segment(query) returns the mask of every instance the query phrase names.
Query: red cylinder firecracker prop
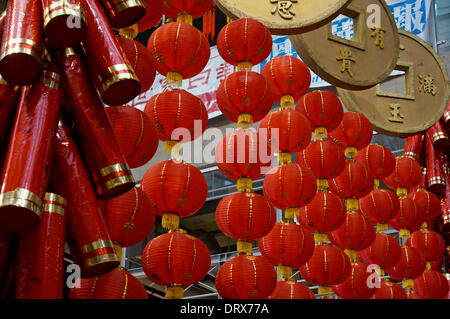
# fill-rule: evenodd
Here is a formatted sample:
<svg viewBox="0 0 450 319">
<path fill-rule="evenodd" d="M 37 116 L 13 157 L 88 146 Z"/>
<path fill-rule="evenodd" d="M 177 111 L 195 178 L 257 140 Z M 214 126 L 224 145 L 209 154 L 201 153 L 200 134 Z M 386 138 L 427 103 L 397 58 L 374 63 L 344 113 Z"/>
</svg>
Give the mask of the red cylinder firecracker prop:
<svg viewBox="0 0 450 319">
<path fill-rule="evenodd" d="M 112 27 L 118 29 L 130 26 L 137 22 L 145 16 L 146 10 L 152 10 L 151 7 L 146 8 L 144 1 L 140 0 L 129 0 L 125 1 L 121 0 L 100 0 L 107 15 L 110 23 Z"/>
<path fill-rule="evenodd" d="M 408 299 L 408 297 L 405 291 L 402 287 L 402 286 L 394 282 L 385 281 L 381 281 L 380 284 L 380 288 L 378 288 L 376 292 L 371 298 L 372 299 Z"/>
<path fill-rule="evenodd" d="M 426 268 L 426 261 L 424 256 L 419 249 L 414 248 L 406 246 L 402 246 L 401 249 L 400 257 L 396 263 L 392 266 L 386 269 L 387 272 L 391 278 L 397 281 L 403 280 L 403 288 L 413 288 L 414 284 L 414 279 L 418 277 L 423 273 Z"/>
<path fill-rule="evenodd" d="M 133 39 L 129 38 L 118 37 L 117 39 L 124 52 L 130 63 L 141 85 L 141 94 L 149 90 L 153 83 L 155 79 L 156 74 L 156 70 L 152 60 L 151 53 L 147 50 L 145 46 L 139 42 Z"/>
<path fill-rule="evenodd" d="M 157 24 L 162 18 L 162 13 L 163 1 L 165 0 L 143 0 L 143 1 L 146 5 L 146 12 L 144 16 L 137 22 L 138 32 L 143 32 L 148 30 Z"/>
<path fill-rule="evenodd" d="M 44 33 L 50 46 L 62 48 L 67 47 L 72 47 L 78 45 L 84 38 L 87 31 L 87 26 L 85 12 L 81 5 L 81 0 L 41 0 L 42 2 Z"/>
<path fill-rule="evenodd" d="M 141 90 L 141 86 L 128 60 L 118 42 L 102 8 L 97 0 L 86 0 L 82 2 L 86 13 L 86 19 L 89 27 L 85 38 L 83 44 L 86 54 L 86 58 L 90 75 L 94 82 L 95 86 L 99 92 L 103 102 L 106 104 L 115 106 L 126 104 L 139 94 Z M 99 52 L 103 52 L 108 54 L 99 54 Z"/>
<path fill-rule="evenodd" d="M 442 125 L 441 121 L 437 121 L 432 127 L 428 129 L 427 133 L 427 137 L 429 138 L 433 145 L 433 147 L 439 150 L 448 150 L 450 147 L 450 140 L 443 125 Z"/>
<path fill-rule="evenodd" d="M 80 279 L 80 287 L 76 288 L 76 287 L 70 289 L 68 299 L 149 299 L 145 288 L 141 282 L 136 277 L 132 275 L 124 268 L 119 266 L 115 269 L 102 276 L 94 278 L 84 278 Z"/>
<path fill-rule="evenodd" d="M 147 48 L 152 54 L 152 59 L 157 71 L 164 76 L 166 76 L 167 83 L 171 86 L 181 86 L 182 80 L 190 78 L 200 73 L 206 65 L 210 56 L 210 50 L 208 41 L 205 37 L 199 30 L 188 24 L 183 22 L 174 22 L 163 25 L 153 32 L 147 44 Z"/>
<path fill-rule="evenodd" d="M 241 18 L 225 25 L 220 32 L 217 39 L 217 49 L 222 58 L 227 62 L 238 67 L 239 70 L 251 70 L 252 66 L 262 62 L 270 55 L 272 48 L 272 37 L 270 31 L 263 24 L 256 20 L 248 18 Z"/>
<path fill-rule="evenodd" d="M 426 268 L 431 268 L 431 262 L 442 259 L 445 249 L 445 243 L 441 236 L 436 232 L 428 230 L 421 230 L 412 233 L 409 239 L 407 240 L 406 245 L 417 249 L 422 252 L 427 262 L 430 263 Z"/>
<path fill-rule="evenodd" d="M 428 227 L 433 228 L 434 222 L 436 218 L 440 212 L 440 201 L 438 197 L 432 193 L 425 190 L 417 190 L 419 191 L 414 191 L 408 194 L 408 197 L 413 200 L 418 210 L 423 212 L 424 216 L 424 222 L 427 223 L 422 225 L 425 229 Z"/>
<path fill-rule="evenodd" d="M 175 0 L 169 0 L 163 2 L 163 13 L 171 19 L 176 20 L 180 20 L 186 22 L 190 22 L 191 25 L 193 19 L 200 17 L 211 8 L 212 0 Z"/>
<path fill-rule="evenodd" d="M 205 178 L 199 169 L 187 163 L 181 161 L 167 160 L 154 165 L 147 171 L 142 179 L 141 185 L 142 189 L 155 203 L 157 207 L 162 214 L 162 226 L 167 229 L 174 230 L 178 228 L 179 224 L 179 218 L 184 218 L 193 214 L 199 210 L 205 202 L 207 197 L 208 189 L 207 183 Z"/>
<path fill-rule="evenodd" d="M 339 297 L 345 299 L 368 299 L 372 297 L 375 293 L 377 289 L 375 285 L 369 287 L 371 272 L 368 264 L 359 262 L 351 263 L 351 268 L 350 275 L 342 282 L 336 285 L 332 285 L 333 292 Z"/>
<path fill-rule="evenodd" d="M 400 206 L 399 200 L 395 194 L 389 190 L 383 189 L 374 189 L 367 195 L 359 199 L 359 208 L 362 214 L 366 216 L 373 224 L 377 224 L 377 231 L 383 231 L 388 229 L 387 221 L 393 218 L 398 214 Z"/>
<path fill-rule="evenodd" d="M 292 268 L 297 268 L 302 265 L 310 259 L 314 250 L 314 237 L 305 229 L 303 227 L 292 222 L 284 222 L 277 223 L 269 233 L 258 241 L 259 249 L 262 255 L 266 257 L 274 266 L 277 266 L 278 275 L 287 280 L 292 277 Z"/>
<path fill-rule="evenodd" d="M 81 144 L 85 159 L 97 194 L 100 199 L 106 199 L 115 197 L 125 193 L 135 186 L 135 182 L 130 169 L 122 152 L 107 114 L 84 69 L 81 58 L 73 49 L 66 49 L 61 59 L 61 64 L 63 65 L 65 78 L 67 85 L 67 92 L 70 98 L 71 103 L 76 122 L 77 132 L 81 139 Z"/>
<path fill-rule="evenodd" d="M 407 197 L 399 198 L 399 209 L 398 213 L 394 218 L 389 220 L 388 224 L 393 228 L 400 231 L 400 237 L 409 238 L 411 232 L 418 230 L 422 224 L 424 220 L 424 211 L 418 209 L 415 203 L 411 198 Z"/>
<path fill-rule="evenodd" d="M 411 190 L 415 191 L 420 190 L 426 190 L 428 186 L 428 179 L 427 168 L 422 166 L 421 169 L 422 174 L 419 183 Z"/>
<path fill-rule="evenodd" d="M 13 255 L 13 235 L 6 233 L 0 233 L 0 295 L 3 294 L 6 285 L 9 269 L 12 261 Z"/>
<path fill-rule="evenodd" d="M 225 117 L 238 124 L 238 127 L 246 128 L 250 126 L 255 122 L 258 122 L 265 117 L 272 107 L 272 92 L 265 77 L 258 73 L 250 71 L 240 71 L 231 74 L 222 81 L 216 93 L 218 107 Z"/>
<path fill-rule="evenodd" d="M 14 86 L 8 83 L 0 76 L 0 149 L 2 149 L 9 143 L 10 133 L 13 124 L 16 111 L 19 100 L 20 95 L 19 86 Z"/>
<path fill-rule="evenodd" d="M 164 142 L 164 147 L 166 152 L 171 153 L 173 147 L 178 143 L 184 143 L 193 140 L 202 135 L 208 124 L 208 113 L 203 103 L 199 98 L 184 90 L 177 89 L 153 95 L 147 103 L 144 111 L 152 120 L 158 133 L 158 138 Z M 176 130 L 183 128 L 178 135 Z M 184 130 L 188 130 L 189 135 L 185 134 Z M 196 125 L 196 120 L 201 122 Z"/>
<path fill-rule="evenodd" d="M 230 195 L 222 199 L 217 206 L 216 211 L 216 222 L 221 231 L 229 237 L 238 240 L 236 249 L 240 252 L 245 252 L 251 255 L 252 245 L 251 241 L 259 239 L 269 233 L 275 224 L 276 220 L 276 214 L 275 210 L 265 197 L 256 193 L 244 192 Z"/>
<path fill-rule="evenodd" d="M 440 232 L 444 239 L 447 241 L 450 239 L 450 166 L 447 166 L 445 171 L 446 185 L 446 190 L 444 195 L 441 201 L 440 220 L 442 220 L 442 229 Z"/>
<path fill-rule="evenodd" d="M 277 275 L 271 263 L 264 256 L 258 256 L 240 255 L 228 261 L 220 267 L 215 280 L 217 290 L 220 296 L 225 299 L 266 299 L 272 294 L 275 289 L 277 281 Z"/>
<path fill-rule="evenodd" d="M 56 68 L 52 63 L 49 68 L 44 71 L 39 81 L 33 85 L 22 89 L 21 95 L 6 159 L 3 169 L 2 184 L 0 199 L 0 224 L 3 231 L 16 232 L 36 227 L 39 223 L 42 203 L 47 188 L 52 161 L 55 139 L 55 134 L 60 110 L 62 95 L 60 84 L 61 76 L 56 72 Z"/>
<path fill-rule="evenodd" d="M 373 129 L 369 120 L 362 114 L 351 112 L 344 112 L 342 120 L 338 127 L 336 128 L 328 134 L 329 138 L 345 150 L 345 154 L 347 158 L 352 159 L 356 157 L 357 151 L 366 147 L 372 139 L 373 133 Z"/>
<path fill-rule="evenodd" d="M 446 299 L 449 291 L 449 284 L 447 278 L 441 273 L 435 270 L 425 270 L 422 275 L 414 280 L 414 288 L 421 297 L 425 299 Z"/>
<path fill-rule="evenodd" d="M 385 269 L 390 267 L 396 263 L 400 257 L 401 252 L 401 248 L 399 244 L 396 239 L 391 236 L 387 235 L 383 233 L 376 233 L 375 241 L 367 248 L 357 253 L 358 258 L 368 264 L 377 264 L 381 269 Z M 384 275 L 384 271 L 381 271 L 381 275 Z"/>
<path fill-rule="evenodd" d="M 0 73 L 3 78 L 11 84 L 23 86 L 32 84 L 39 78 L 43 65 L 43 54 L 44 48 L 42 36 L 42 8 L 40 0 L 24 0 L 22 1 L 9 1 L 7 5 L 5 22 L 3 28 L 2 45 L 0 53 Z"/>
<path fill-rule="evenodd" d="M 370 144 L 365 148 L 358 152 L 356 159 L 360 164 L 365 164 L 375 177 L 374 184 L 374 188 L 379 188 L 379 181 L 382 180 L 391 174 L 395 168 L 395 158 L 393 154 L 390 150 L 383 146 L 378 144 Z"/>
<path fill-rule="evenodd" d="M 394 170 L 391 174 L 384 179 L 385 184 L 392 189 L 396 190 L 397 196 L 402 197 L 406 197 L 409 190 L 413 189 L 419 182 L 421 178 L 422 173 L 419 164 L 414 160 L 410 158 L 404 156 L 396 157 L 396 162 Z"/>
<path fill-rule="evenodd" d="M 427 166 L 428 186 L 427 190 L 435 194 L 442 196 L 445 192 L 446 187 L 445 174 L 445 161 L 443 152 L 435 148 L 428 137 L 425 142 L 426 144 L 426 154 L 427 158 L 426 160 Z"/>
<path fill-rule="evenodd" d="M 120 196 L 110 200 L 105 201 L 104 216 L 112 239 L 116 245 L 118 244 L 122 247 L 127 247 L 135 245 L 142 241 L 149 235 L 153 228 L 155 223 L 155 215 L 152 203 L 147 195 L 138 187 L 134 187 L 132 190 Z"/>
<path fill-rule="evenodd" d="M 81 277 L 94 277 L 102 275 L 112 270 L 119 264 L 109 232 L 97 204 L 97 200 L 82 159 L 78 152 L 76 144 L 69 136 L 69 132 L 66 126 L 62 125 L 58 126 L 54 166 L 52 172 L 51 188 L 58 190 L 63 197 L 67 200 L 66 212 L 68 244 L 75 262 L 81 267 Z"/>
<path fill-rule="evenodd" d="M 272 89 L 274 101 L 280 101 L 281 107 L 286 107 L 294 105 L 297 100 L 309 89 L 311 81 L 311 73 L 307 66 L 300 60 L 292 56 L 281 56 L 273 59 L 266 64 L 261 71 L 261 74 L 265 76 L 269 83 Z"/>
<path fill-rule="evenodd" d="M 294 280 L 282 280 L 278 281 L 275 289 L 268 299 L 316 299 L 314 294 L 306 285 L 299 283 Z"/>
<path fill-rule="evenodd" d="M 414 135 L 407 138 L 403 153 L 403 156 L 408 157 L 415 160 L 419 162 L 424 147 L 425 139 L 426 138 L 425 134 L 416 134 L 418 135 Z"/>
<path fill-rule="evenodd" d="M 313 255 L 304 265 L 299 268 L 302 277 L 308 282 L 312 284 L 319 284 L 318 294 L 323 294 L 327 295 L 333 292 L 330 286 L 338 284 L 344 281 L 350 273 L 351 269 L 351 264 L 349 259 L 345 253 L 339 248 L 326 244 L 322 244 L 315 247 Z"/>
<path fill-rule="evenodd" d="M 136 108 L 128 106 L 122 106 L 118 107 L 109 107 L 105 109 L 107 113 L 116 137 L 122 151 L 130 168 L 136 168 L 144 165 L 149 162 L 156 152 L 158 147 L 158 138 L 156 129 L 150 117 L 145 113 Z"/>
<path fill-rule="evenodd" d="M 305 94 L 296 105 L 296 110 L 305 115 L 309 119 L 311 127 L 314 132 L 315 137 L 323 139 L 329 134 L 327 133 L 338 127 L 343 118 L 343 107 L 338 97 L 331 92 L 318 90 Z"/>
<path fill-rule="evenodd" d="M 43 204 L 41 222 L 38 227 L 34 229 L 29 233 L 21 233 L 19 242 L 18 266 L 15 297 L 19 299 L 62 299 L 63 293 L 63 287 L 64 271 L 63 266 L 65 238 L 65 225 L 66 227 L 65 212 L 66 200 L 57 194 L 46 192 Z"/>
<path fill-rule="evenodd" d="M 184 289 L 183 288 L 195 283 L 204 278 L 209 270 L 211 262 L 209 251 L 205 244 L 197 238 L 178 231 L 167 233 L 156 238 L 149 242 L 144 249 L 142 256 L 142 264 L 144 272 L 149 279 L 159 285 L 167 286 L 166 295 L 166 299 L 181 299 L 183 295 Z"/>
</svg>

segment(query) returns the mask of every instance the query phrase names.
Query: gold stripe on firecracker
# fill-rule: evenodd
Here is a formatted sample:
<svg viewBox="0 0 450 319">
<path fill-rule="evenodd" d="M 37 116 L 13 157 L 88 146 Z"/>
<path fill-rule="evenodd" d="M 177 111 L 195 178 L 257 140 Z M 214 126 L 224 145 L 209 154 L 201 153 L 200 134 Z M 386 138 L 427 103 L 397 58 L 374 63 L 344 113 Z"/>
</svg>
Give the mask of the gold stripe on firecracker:
<svg viewBox="0 0 450 319">
<path fill-rule="evenodd" d="M 106 176 L 117 173 L 130 170 L 129 165 L 126 163 L 117 163 L 112 165 L 111 165 L 101 169 L 100 172 L 101 176 L 105 177 Z"/>
<path fill-rule="evenodd" d="M 23 38 L 15 38 L 17 39 L 12 39 L 4 43 L 2 47 L 2 54 L 0 58 L 1 61 L 5 56 L 12 54 L 18 53 L 22 53 L 30 55 L 37 59 L 42 64 L 42 48 L 35 42 L 29 39 Z"/>
<path fill-rule="evenodd" d="M 124 80 L 134 80 L 138 81 L 138 80 L 132 69 L 130 65 L 124 64 L 118 64 L 107 68 L 107 69 L 100 73 L 99 75 L 102 85 L 102 90 L 104 91 L 108 90 L 111 86 L 119 81 Z"/>
<path fill-rule="evenodd" d="M 416 153 L 412 152 L 406 152 L 402 154 L 404 155 L 402 156 L 413 159 L 415 160 L 417 156 Z"/>
<path fill-rule="evenodd" d="M 4 197 L 20 199 L 26 200 L 31 202 L 37 206 L 40 207 L 42 206 L 42 202 L 40 198 L 37 195 L 30 191 L 24 188 L 17 188 L 13 191 L 11 191 L 4 193 L 3 192 L 0 196 L 4 196 Z"/>
<path fill-rule="evenodd" d="M 59 195 L 54 193 L 46 192 L 45 195 L 44 200 L 46 201 L 58 203 L 62 205 L 66 205 L 67 201 L 65 198 Z"/>
<path fill-rule="evenodd" d="M 445 122 L 446 122 L 450 120 L 450 111 L 446 111 L 443 115 L 443 118 Z"/>
<path fill-rule="evenodd" d="M 116 255 L 117 254 L 105 254 L 101 255 L 90 258 L 84 262 L 84 264 L 86 267 L 90 267 L 95 266 L 99 264 L 111 262 L 117 262 L 119 261 Z"/>
<path fill-rule="evenodd" d="M 105 186 L 106 190 L 109 190 L 124 184 L 135 183 L 134 177 L 131 175 L 123 175 L 125 176 L 120 176 L 107 181 L 104 184 L 104 188 Z"/>
<path fill-rule="evenodd" d="M 65 216 L 65 209 L 61 206 L 53 204 L 45 203 L 42 210 L 44 212 L 50 213 L 54 213 L 58 214 L 62 216 Z"/>
<path fill-rule="evenodd" d="M 46 86 L 55 90 L 59 90 L 60 88 L 60 83 L 61 79 L 60 75 L 54 72 L 48 70 L 44 70 L 41 76 L 40 81 L 42 83 Z"/>
<path fill-rule="evenodd" d="M 33 203 L 27 200 L 13 197 L 10 197 L 5 194 L 1 194 L 0 197 L 0 207 L 13 206 L 27 209 L 34 212 L 37 216 L 40 216 L 41 210 L 40 212 L 40 207 L 37 206 Z"/>
<path fill-rule="evenodd" d="M 431 139 L 432 143 L 435 143 L 437 140 L 442 139 L 446 139 L 448 138 L 444 132 L 438 132 L 434 134 L 433 134 L 430 139 Z"/>
<path fill-rule="evenodd" d="M 143 1 L 139 0 L 111 0 L 112 5 L 113 5 L 118 12 L 120 12 L 131 7 L 139 6 L 144 7 L 145 7 L 145 3 Z"/>
<path fill-rule="evenodd" d="M 444 178 L 439 176 L 435 176 L 437 177 L 433 177 L 429 179 L 428 180 L 428 184 L 431 185 L 437 184 L 441 184 L 445 185 L 446 183 Z"/>
<path fill-rule="evenodd" d="M 82 252 L 85 254 L 86 254 L 92 251 L 104 248 L 110 248 L 114 249 L 114 245 L 112 241 L 110 240 L 97 240 L 99 241 L 92 242 L 81 247 Z"/>
<path fill-rule="evenodd" d="M 74 49 L 70 47 L 66 47 L 63 52 L 63 55 L 66 56 L 77 55 Z"/>
<path fill-rule="evenodd" d="M 56 17 L 64 15 L 69 15 L 74 16 L 82 20 L 86 23 L 86 19 L 84 9 L 79 5 L 71 3 L 65 0 L 60 1 L 52 3 L 51 5 L 45 8 L 43 12 L 44 22 L 44 28 L 48 24 L 50 20 Z"/>
</svg>

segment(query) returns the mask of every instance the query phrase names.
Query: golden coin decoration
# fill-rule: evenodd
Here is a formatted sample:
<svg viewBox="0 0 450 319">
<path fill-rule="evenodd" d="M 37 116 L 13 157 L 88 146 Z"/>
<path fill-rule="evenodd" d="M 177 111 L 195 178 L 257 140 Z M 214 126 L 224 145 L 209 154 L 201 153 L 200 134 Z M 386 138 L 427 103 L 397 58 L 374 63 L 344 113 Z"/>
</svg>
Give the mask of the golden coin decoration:
<svg viewBox="0 0 450 319">
<path fill-rule="evenodd" d="M 353 26 L 352 37 L 340 37 L 334 32 L 332 22 L 313 31 L 302 34 L 289 36 L 293 46 L 301 58 L 311 70 L 326 81 L 338 87 L 354 90 L 363 90 L 374 86 L 386 79 L 395 67 L 399 51 L 399 39 L 398 30 L 393 15 L 384 0 L 352 0 L 350 4 L 340 12 L 347 18 L 347 29 Z"/>
<path fill-rule="evenodd" d="M 399 30 L 400 38 L 400 55 L 395 69 L 405 72 L 404 89 L 393 92 L 385 91 L 380 84 L 370 89 L 359 91 L 351 91 L 338 88 L 338 93 L 346 107 L 350 110 L 361 113 L 367 117 L 378 132 L 388 135 L 400 137 L 405 137 L 417 134 L 425 131 L 436 123 L 445 111 L 450 95 L 450 84 L 447 71 L 439 56 L 427 43 L 415 35 L 406 31 Z"/>
<path fill-rule="evenodd" d="M 235 19 L 247 17 L 255 19 L 262 23 L 270 30 L 272 34 L 280 35 L 297 34 L 313 30 L 326 24 L 338 16 L 341 10 L 352 1 L 350 0 L 318 0 L 318 1 L 304 0 L 216 0 L 217 6 L 230 18 Z"/>
</svg>

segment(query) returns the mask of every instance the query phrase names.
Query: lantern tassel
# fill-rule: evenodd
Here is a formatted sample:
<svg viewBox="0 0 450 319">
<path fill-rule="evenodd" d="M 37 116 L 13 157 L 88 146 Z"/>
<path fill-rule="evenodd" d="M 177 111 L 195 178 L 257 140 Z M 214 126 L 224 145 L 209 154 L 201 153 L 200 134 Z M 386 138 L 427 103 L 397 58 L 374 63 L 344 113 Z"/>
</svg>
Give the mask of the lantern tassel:
<svg viewBox="0 0 450 319">
<path fill-rule="evenodd" d="M 241 61 L 243 62 L 239 62 L 237 68 L 238 71 L 251 71 L 253 66 L 251 62 L 247 61 Z"/>
<path fill-rule="evenodd" d="M 406 279 L 404 280 L 403 281 L 403 288 L 413 288 L 414 286 L 414 280 L 412 279 Z"/>
<path fill-rule="evenodd" d="M 407 229 L 402 228 L 401 230 L 400 228 L 400 234 L 399 232 L 400 237 L 405 238 L 406 238 L 406 239 L 410 237 L 410 231 Z"/>
<path fill-rule="evenodd" d="M 347 198 L 346 203 L 347 212 L 354 212 L 358 210 L 359 206 L 358 199 L 351 198 Z"/>
<path fill-rule="evenodd" d="M 389 229 L 389 225 L 385 223 L 378 223 L 376 226 L 376 231 L 378 232 L 387 231 Z"/>
<path fill-rule="evenodd" d="M 380 180 L 377 178 L 375 178 L 374 181 L 374 185 L 373 189 L 379 189 L 380 185 Z"/>
<path fill-rule="evenodd" d="M 240 128 L 246 129 L 251 126 L 253 125 L 253 118 L 251 114 L 245 113 L 241 113 L 240 115 L 239 113 L 237 125 Z"/>
<path fill-rule="evenodd" d="M 292 157 L 291 153 L 287 152 L 280 152 L 278 155 L 278 161 L 279 161 L 281 165 L 286 165 L 284 164 L 292 163 Z"/>
<path fill-rule="evenodd" d="M 408 190 L 406 189 L 408 188 L 400 187 L 396 189 L 396 193 L 399 198 L 403 198 L 407 196 L 408 194 Z"/>
<path fill-rule="evenodd" d="M 184 290 L 182 286 L 176 285 L 172 285 L 174 286 L 168 286 L 166 290 L 166 293 L 165 298 L 168 299 L 182 299 L 184 294 Z"/>
<path fill-rule="evenodd" d="M 322 140 L 326 138 L 327 138 L 327 129 L 324 127 L 317 127 L 314 132 L 314 136 L 319 139 Z"/>
<path fill-rule="evenodd" d="M 324 243 L 328 241 L 327 235 L 328 234 L 324 233 L 315 232 L 314 235 L 314 239 L 316 244 L 320 244 Z"/>
<path fill-rule="evenodd" d="M 293 221 L 295 216 L 298 216 L 299 214 L 299 208 L 297 207 L 290 207 L 285 210 L 285 219 Z"/>
<path fill-rule="evenodd" d="M 162 217 L 162 221 L 161 224 L 164 229 L 169 229 L 167 230 L 173 231 L 179 228 L 179 217 L 177 214 L 171 213 L 164 213 Z"/>
<path fill-rule="evenodd" d="M 327 192 L 329 191 L 329 187 L 328 180 L 324 178 L 320 178 L 316 180 L 317 187 L 317 191 L 320 192 Z"/>
<path fill-rule="evenodd" d="M 356 147 L 351 146 L 347 146 L 349 147 L 346 147 L 344 152 L 347 159 L 352 160 L 354 160 L 357 154 L 357 150 Z"/>
<path fill-rule="evenodd" d="M 252 250 L 253 246 L 251 242 L 244 240 L 238 240 L 237 243 L 237 248 L 238 252 L 240 252 L 244 253 L 248 255 L 250 255 L 252 254 Z"/>
<path fill-rule="evenodd" d="M 169 71 L 166 75 L 166 81 L 170 88 L 180 88 L 182 85 L 182 76 L 179 72 Z"/>
<path fill-rule="evenodd" d="M 356 250 L 352 249 L 344 249 L 344 253 L 348 256 L 351 262 L 355 262 L 357 259 L 357 254 Z"/>
<path fill-rule="evenodd" d="M 318 294 L 323 295 L 329 295 L 333 293 L 333 291 L 331 287 L 327 286 L 319 286 L 318 289 Z"/>
<path fill-rule="evenodd" d="M 188 13 L 179 13 L 177 17 L 177 22 L 184 22 L 190 25 L 192 25 L 193 21 L 193 16 Z"/>
<path fill-rule="evenodd" d="M 292 275 L 292 268 L 288 266 L 283 265 L 279 265 L 277 268 L 277 275 L 281 277 L 284 279 L 289 280 L 289 279 Z"/>
<path fill-rule="evenodd" d="M 242 177 L 237 180 L 237 190 L 240 192 L 252 192 L 252 185 L 253 183 L 251 179 L 250 178 Z"/>
<path fill-rule="evenodd" d="M 284 109 L 289 107 L 295 104 L 295 101 L 293 96 L 291 95 L 285 95 L 281 97 L 280 104 L 281 108 Z"/>
</svg>

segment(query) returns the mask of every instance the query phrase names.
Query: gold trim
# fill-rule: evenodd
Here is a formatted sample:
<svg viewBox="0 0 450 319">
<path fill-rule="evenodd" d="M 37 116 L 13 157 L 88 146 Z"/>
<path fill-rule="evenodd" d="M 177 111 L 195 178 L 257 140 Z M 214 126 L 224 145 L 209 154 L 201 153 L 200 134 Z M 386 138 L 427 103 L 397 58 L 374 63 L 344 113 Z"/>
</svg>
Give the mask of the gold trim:
<svg viewBox="0 0 450 319">
<path fill-rule="evenodd" d="M 65 198 L 57 194 L 49 192 L 46 192 L 45 195 L 44 199 L 45 201 L 49 201 L 58 203 L 62 205 L 66 205 L 67 201 Z"/>
<path fill-rule="evenodd" d="M 117 163 L 112 165 L 111 165 L 101 169 L 100 172 L 101 176 L 105 177 L 111 174 L 125 171 L 130 170 L 129 165 L 126 163 Z"/>
<path fill-rule="evenodd" d="M 49 88 L 59 91 L 60 87 L 59 83 L 53 80 L 46 78 L 41 78 L 39 82 L 48 87 Z"/>
<path fill-rule="evenodd" d="M 43 205 L 42 212 L 53 213 L 60 214 L 58 215 L 65 216 L 65 210 L 63 207 L 53 204 L 49 204 L 47 203 Z"/>
<path fill-rule="evenodd" d="M 65 56 L 77 55 L 77 54 L 74 49 L 75 48 L 69 47 L 68 47 L 64 49 L 63 54 Z"/>
<path fill-rule="evenodd" d="M 103 254 L 105 255 L 101 255 L 90 258 L 83 263 L 88 267 L 91 267 L 102 263 L 109 262 L 119 262 L 119 260 L 117 258 L 116 254 Z"/>
<path fill-rule="evenodd" d="M 134 80 L 138 81 L 133 71 L 131 70 L 126 70 L 129 72 L 125 73 L 119 73 L 116 75 L 115 75 L 103 83 L 102 82 L 102 87 L 103 91 L 104 91 L 108 90 L 111 86 L 112 85 L 121 80 Z"/>
<path fill-rule="evenodd" d="M 145 8 L 145 7 L 144 3 L 139 0 L 113 0 L 112 2 L 113 6 L 117 9 L 118 12 L 120 12 L 131 7 L 141 7 Z"/>
<path fill-rule="evenodd" d="M 67 15 L 76 17 L 80 19 L 86 24 L 86 17 L 83 8 L 79 6 L 72 4 L 72 7 L 63 7 L 55 11 L 54 11 L 47 13 L 46 12 L 48 8 L 44 11 L 44 29 L 52 19 L 56 17 L 61 16 Z"/>
<path fill-rule="evenodd" d="M 434 134 L 431 137 L 432 144 L 433 142 L 434 144 L 437 140 L 442 139 L 447 139 L 447 137 L 445 133 L 443 132 L 438 132 Z"/>
<path fill-rule="evenodd" d="M 104 185 L 107 190 L 109 190 L 121 185 L 131 183 L 135 183 L 135 181 L 132 175 L 125 175 L 113 179 L 106 182 Z"/>
<path fill-rule="evenodd" d="M 26 48 L 17 47 L 15 48 L 11 48 L 6 51 L 0 56 L 0 60 L 1 60 L 7 56 L 14 54 L 21 53 L 33 56 L 41 65 L 42 61 L 42 56 L 40 56 L 33 51 L 32 49 Z"/>
<path fill-rule="evenodd" d="M 16 188 L 15 190 L 7 192 L 0 194 L 0 198 L 3 197 L 14 198 L 26 200 L 31 202 L 37 206 L 42 206 L 42 202 L 40 198 L 37 195 L 30 191 L 26 189 L 22 188 Z"/>
<path fill-rule="evenodd" d="M 0 207 L 13 206 L 27 209 L 34 212 L 39 218 L 41 213 L 41 212 L 39 207 L 34 204 L 34 203 L 24 199 L 21 199 L 13 197 L 3 196 L 5 194 L 1 194 L 3 195 L 0 195 Z"/>
<path fill-rule="evenodd" d="M 446 183 L 444 178 L 437 176 L 436 177 L 430 178 L 428 180 L 428 184 L 443 184 L 445 185 Z"/>
<path fill-rule="evenodd" d="M 92 242 L 81 247 L 82 252 L 85 254 L 86 254 L 92 251 L 104 248 L 110 248 L 114 249 L 114 246 L 112 241 L 110 240 L 97 240 L 99 241 Z"/>
</svg>

